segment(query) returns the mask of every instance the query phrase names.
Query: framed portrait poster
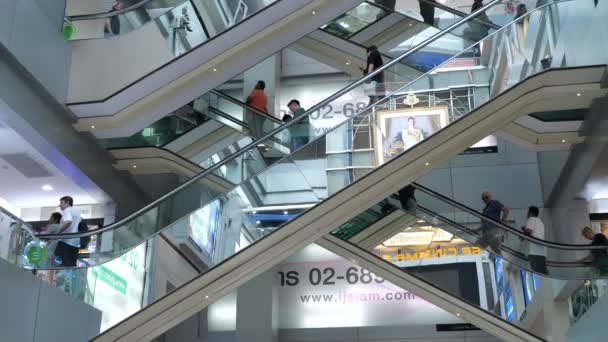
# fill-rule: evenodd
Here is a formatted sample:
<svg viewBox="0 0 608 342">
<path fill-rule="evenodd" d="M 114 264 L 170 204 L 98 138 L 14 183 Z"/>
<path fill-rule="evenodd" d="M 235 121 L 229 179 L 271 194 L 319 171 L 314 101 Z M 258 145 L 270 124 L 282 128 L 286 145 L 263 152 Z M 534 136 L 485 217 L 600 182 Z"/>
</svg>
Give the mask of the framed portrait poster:
<svg viewBox="0 0 608 342">
<path fill-rule="evenodd" d="M 448 107 L 433 107 L 429 108 L 402 109 L 390 111 L 380 111 L 376 112 L 376 127 L 374 131 L 374 147 L 375 161 L 377 166 L 381 165 L 395 157 L 397 155 L 409 149 L 435 133 L 448 124 Z"/>
</svg>

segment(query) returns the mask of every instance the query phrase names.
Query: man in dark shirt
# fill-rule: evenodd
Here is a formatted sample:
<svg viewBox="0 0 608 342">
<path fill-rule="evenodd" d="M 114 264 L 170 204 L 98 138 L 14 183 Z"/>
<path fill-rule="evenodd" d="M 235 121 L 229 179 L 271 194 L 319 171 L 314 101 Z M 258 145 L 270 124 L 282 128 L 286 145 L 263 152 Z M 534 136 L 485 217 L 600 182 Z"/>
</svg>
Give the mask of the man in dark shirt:
<svg viewBox="0 0 608 342">
<path fill-rule="evenodd" d="M 606 246 L 606 249 L 597 249 L 591 250 L 590 255 L 582 260 L 584 261 L 591 261 L 595 265 L 604 267 L 608 266 L 608 240 L 605 235 L 600 233 L 596 233 L 589 227 L 584 227 L 582 231 L 582 235 L 588 240 L 592 241 L 590 246 Z"/>
<path fill-rule="evenodd" d="M 480 247 L 485 248 L 490 247 L 495 254 L 501 255 L 502 233 L 501 229 L 493 222 L 489 220 L 482 220 L 481 232 L 481 236 L 477 242 Z M 496 222 L 506 222 L 510 209 L 504 206 L 501 202 L 492 199 L 492 194 L 486 191 L 481 194 L 481 199 L 486 204 L 482 212 L 483 216 L 487 217 Z"/>
</svg>

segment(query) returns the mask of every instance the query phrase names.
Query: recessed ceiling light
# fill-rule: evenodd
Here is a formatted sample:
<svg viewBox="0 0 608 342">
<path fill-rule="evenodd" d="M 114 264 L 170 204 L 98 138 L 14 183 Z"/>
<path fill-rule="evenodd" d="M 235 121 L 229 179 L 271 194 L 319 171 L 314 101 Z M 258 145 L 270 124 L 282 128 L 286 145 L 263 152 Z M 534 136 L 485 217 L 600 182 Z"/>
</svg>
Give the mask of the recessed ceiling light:
<svg viewBox="0 0 608 342">
<path fill-rule="evenodd" d="M 206 294 L 205 299 L 208 299 L 210 297 L 207 295 Z"/>
<path fill-rule="evenodd" d="M 346 63 L 346 65 L 350 65 L 350 61 L 346 61 L 345 65 Z"/>
<path fill-rule="evenodd" d="M 562 139 L 562 143 L 566 143 L 566 140 L 564 139 Z"/>
<path fill-rule="evenodd" d="M 312 13 L 312 15 L 316 15 L 316 11 L 313 10 Z"/>
<path fill-rule="evenodd" d="M 91 127 L 90 125 L 91 129 L 95 129 L 95 125 L 91 125 Z"/>
<path fill-rule="evenodd" d="M 43 185 L 42 188 L 41 186 L 42 190 L 47 191 L 52 191 L 54 189 L 51 185 L 45 184 L 47 185 Z"/>
<path fill-rule="evenodd" d="M 213 68 L 212 70 L 213 72 L 217 72 L 217 68 Z"/>
<path fill-rule="evenodd" d="M 582 94 L 581 93 L 577 93 L 577 97 L 580 97 Z"/>
<path fill-rule="evenodd" d="M 429 163 L 427 162 L 426 161 L 425 166 L 429 166 Z"/>
<path fill-rule="evenodd" d="M 456 316 L 460 317 L 462 315 L 459 313 L 457 313 Z"/>
<path fill-rule="evenodd" d="M 137 165 L 133 165 L 132 168 L 137 168 Z"/>
</svg>

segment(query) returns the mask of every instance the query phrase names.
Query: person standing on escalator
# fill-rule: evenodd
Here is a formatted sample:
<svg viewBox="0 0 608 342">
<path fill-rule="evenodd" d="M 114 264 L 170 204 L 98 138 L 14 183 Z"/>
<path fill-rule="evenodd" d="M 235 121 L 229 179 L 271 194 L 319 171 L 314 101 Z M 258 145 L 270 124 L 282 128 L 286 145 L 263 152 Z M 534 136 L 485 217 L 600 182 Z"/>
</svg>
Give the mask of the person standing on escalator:
<svg viewBox="0 0 608 342">
<path fill-rule="evenodd" d="M 120 34 L 120 20 L 119 15 L 114 15 L 108 19 L 104 26 L 104 31 L 105 37 L 109 37 Z M 123 9 L 123 5 L 119 2 L 115 2 L 112 6 L 111 10 L 108 13 L 119 11 Z"/>
<path fill-rule="evenodd" d="M 492 193 L 485 191 L 481 194 L 481 198 L 485 206 L 482 212 L 482 215 L 492 220 L 488 220 L 482 219 L 481 231 L 481 235 L 476 244 L 483 248 L 487 248 L 489 246 L 493 252 L 499 256 L 501 256 L 501 252 L 503 233 L 498 225 L 491 221 L 506 223 L 510 209 L 506 207 L 499 201 L 492 199 Z"/>
<path fill-rule="evenodd" d="M 435 3 L 435 0 L 419 0 L 420 15 L 422 16 L 425 23 L 431 26 L 433 26 L 435 21 L 435 16 L 434 18 L 435 10 L 435 5 L 432 3 Z"/>
<path fill-rule="evenodd" d="M 395 12 L 396 0 L 375 0 L 374 2 L 385 10 L 385 11 L 390 12 Z M 385 14 L 387 13 L 381 12 L 377 14 L 376 20 L 378 20 L 387 15 Z"/>
<path fill-rule="evenodd" d="M 81 220 L 82 220 L 79 211 L 73 208 L 73 199 L 69 196 L 65 196 L 60 199 L 60 207 L 63 214 L 62 216 L 58 233 L 60 234 L 67 233 L 77 233 L 79 232 L 78 228 Z M 80 238 L 74 238 L 72 239 L 65 239 L 58 242 L 55 251 L 55 256 L 58 257 L 57 261 L 61 263 L 61 266 L 68 267 L 72 267 L 76 266 L 80 247 Z"/>
<path fill-rule="evenodd" d="M 268 113 L 267 107 L 268 99 L 264 91 L 265 89 L 265 81 L 259 80 L 245 101 L 247 105 L 263 113 Z M 249 131 L 252 138 L 257 139 L 261 138 L 264 134 L 263 130 L 264 122 L 263 118 L 259 115 L 249 110 L 245 110 L 245 120 L 249 127 Z"/>
<path fill-rule="evenodd" d="M 369 96 L 370 100 L 369 105 L 373 104 L 380 100 L 384 95 L 384 73 L 383 71 L 371 77 L 370 84 L 370 90 L 371 94 Z M 363 71 L 364 75 L 367 75 L 372 73 L 378 69 L 383 66 L 383 61 L 381 56 L 376 46 L 372 44 L 367 50 L 367 58 L 366 67 Z"/>
<path fill-rule="evenodd" d="M 546 249 L 544 246 L 540 245 L 534 241 L 527 241 L 527 249 L 528 257 L 532 271 L 545 275 L 548 275 L 548 270 L 546 266 Z M 525 235 L 541 240 L 545 240 L 545 228 L 543 223 L 539 217 L 539 207 L 531 206 L 528 211 L 526 225 L 522 229 Z"/>
</svg>

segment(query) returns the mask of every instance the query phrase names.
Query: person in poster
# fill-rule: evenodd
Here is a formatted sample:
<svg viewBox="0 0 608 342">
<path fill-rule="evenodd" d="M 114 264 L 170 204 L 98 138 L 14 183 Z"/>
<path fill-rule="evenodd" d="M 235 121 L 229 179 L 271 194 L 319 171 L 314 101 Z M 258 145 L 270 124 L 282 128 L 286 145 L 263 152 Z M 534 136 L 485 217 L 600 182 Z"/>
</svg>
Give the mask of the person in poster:
<svg viewBox="0 0 608 342">
<path fill-rule="evenodd" d="M 416 127 L 416 123 L 415 118 L 409 117 L 407 120 L 408 124 L 406 128 L 402 130 L 401 135 L 403 142 L 403 151 L 407 150 L 422 141 L 424 137 L 422 130 Z"/>
</svg>

